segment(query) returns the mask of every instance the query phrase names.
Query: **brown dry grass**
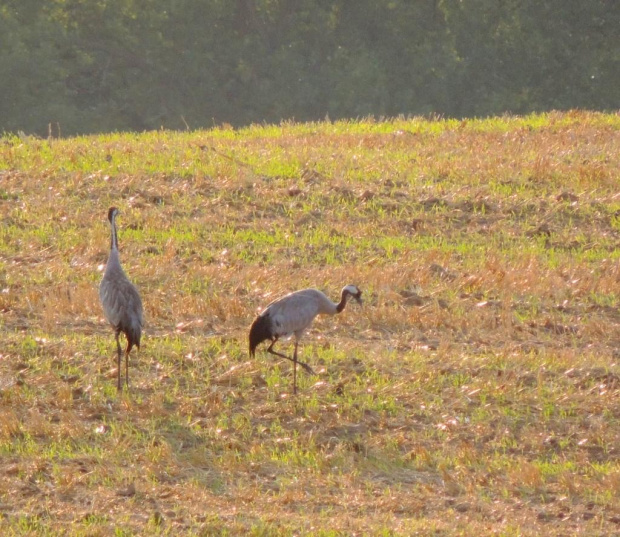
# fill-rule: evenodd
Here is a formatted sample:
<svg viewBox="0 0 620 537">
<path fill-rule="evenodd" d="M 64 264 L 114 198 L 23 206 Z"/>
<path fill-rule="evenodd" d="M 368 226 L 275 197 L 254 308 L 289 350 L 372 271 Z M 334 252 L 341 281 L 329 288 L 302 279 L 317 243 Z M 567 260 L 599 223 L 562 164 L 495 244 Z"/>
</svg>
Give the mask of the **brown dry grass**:
<svg viewBox="0 0 620 537">
<path fill-rule="evenodd" d="M 619 531 L 620 357 L 620 140 L 618 115 L 572 113 L 466 122 L 406 121 L 292 125 L 182 134 L 167 132 L 62 140 L 0 139 L 0 305 L 3 340 L 0 356 L 0 525 L 3 534 L 322 535 L 379 534 L 608 535 Z M 320 374 L 300 376 L 301 394 L 290 397 L 290 366 L 263 354 L 247 360 L 247 329 L 258 308 L 285 292 L 314 285 L 334 296 L 348 282 L 357 283 L 367 295 L 364 310 L 351 306 L 340 318 L 319 319 L 304 340 L 303 355 Z M 144 348 L 131 362 L 131 396 L 116 395 L 112 334 L 103 321 L 96 290 L 107 255 L 106 208 L 119 205 L 121 255 L 125 268 L 142 292 L 147 320 Z"/>
</svg>

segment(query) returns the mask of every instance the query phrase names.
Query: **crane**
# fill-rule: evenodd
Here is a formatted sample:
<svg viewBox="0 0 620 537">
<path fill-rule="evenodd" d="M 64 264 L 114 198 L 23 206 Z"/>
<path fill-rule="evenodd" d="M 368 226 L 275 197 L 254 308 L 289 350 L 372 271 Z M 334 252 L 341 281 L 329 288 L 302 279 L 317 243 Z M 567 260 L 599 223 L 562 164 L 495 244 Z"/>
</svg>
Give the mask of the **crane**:
<svg viewBox="0 0 620 537">
<path fill-rule="evenodd" d="M 110 253 L 102 280 L 99 287 L 99 295 L 105 316 L 114 330 L 117 347 L 118 378 L 117 387 L 121 392 L 121 357 L 122 351 L 119 339 L 121 332 L 125 335 L 127 342 L 125 357 L 126 372 L 125 377 L 127 388 L 129 388 L 128 369 L 129 355 L 134 344 L 139 350 L 143 320 L 143 306 L 138 290 L 130 281 L 126 275 L 120 262 L 117 234 L 115 219 L 120 211 L 115 207 L 111 207 L 108 212 L 108 218 L 111 228 L 111 240 Z"/>
<path fill-rule="evenodd" d="M 305 289 L 288 294 L 270 303 L 258 316 L 251 325 L 249 336 L 249 349 L 251 358 L 255 356 L 256 347 L 265 340 L 270 340 L 271 343 L 267 350 L 271 354 L 284 358 L 293 362 L 293 393 L 296 394 L 296 368 L 298 364 L 311 374 L 314 374 L 313 370 L 305 363 L 298 361 L 298 343 L 305 330 L 309 327 L 316 316 L 320 314 L 333 315 L 343 311 L 350 297 L 354 298 L 362 306 L 361 290 L 356 285 L 347 285 L 342 288 L 340 303 L 334 303 L 322 292 L 316 289 Z M 272 349 L 279 338 L 290 334 L 294 334 L 295 340 L 294 354 L 292 358 Z"/>
</svg>

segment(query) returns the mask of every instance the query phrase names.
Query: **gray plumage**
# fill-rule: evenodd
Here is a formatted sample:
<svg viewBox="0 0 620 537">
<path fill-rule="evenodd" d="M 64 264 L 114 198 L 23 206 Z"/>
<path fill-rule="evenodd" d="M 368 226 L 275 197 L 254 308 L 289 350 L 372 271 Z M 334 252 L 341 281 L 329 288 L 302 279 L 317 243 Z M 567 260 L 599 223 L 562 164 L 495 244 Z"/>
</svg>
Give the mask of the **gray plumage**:
<svg viewBox="0 0 620 537">
<path fill-rule="evenodd" d="M 111 207 L 108 212 L 108 218 L 111 228 L 111 242 L 110 253 L 99 289 L 99 295 L 105 316 L 114 329 L 117 346 L 118 378 L 117 386 L 119 391 L 121 390 L 121 357 L 122 351 L 119 339 L 121 333 L 125 334 L 127 341 L 127 345 L 125 353 L 126 375 L 126 384 L 129 388 L 128 371 L 128 364 L 130 351 L 134 345 L 139 349 L 143 322 L 143 308 L 141 299 L 137 289 L 128 279 L 121 265 L 119 256 L 117 235 L 115 219 L 119 212 L 117 208 Z"/>
<path fill-rule="evenodd" d="M 296 367 L 298 363 L 313 375 L 312 369 L 306 364 L 297 360 L 299 341 L 305 330 L 309 327 L 316 316 L 320 314 L 333 315 L 339 313 L 345 308 L 348 298 L 353 297 L 361 306 L 362 302 L 361 296 L 362 292 L 354 285 L 346 285 L 341 292 L 341 299 L 339 303 L 334 303 L 323 293 L 316 289 L 307 289 L 291 293 L 270 303 L 267 307 L 255 320 L 250 328 L 249 339 L 249 345 L 250 355 L 254 357 L 256 348 L 262 341 L 270 339 L 271 343 L 267 350 L 271 354 L 290 360 L 294 363 L 293 376 L 293 392 L 296 393 Z M 293 359 L 274 350 L 273 347 L 280 337 L 292 335 L 296 338 Z"/>
</svg>

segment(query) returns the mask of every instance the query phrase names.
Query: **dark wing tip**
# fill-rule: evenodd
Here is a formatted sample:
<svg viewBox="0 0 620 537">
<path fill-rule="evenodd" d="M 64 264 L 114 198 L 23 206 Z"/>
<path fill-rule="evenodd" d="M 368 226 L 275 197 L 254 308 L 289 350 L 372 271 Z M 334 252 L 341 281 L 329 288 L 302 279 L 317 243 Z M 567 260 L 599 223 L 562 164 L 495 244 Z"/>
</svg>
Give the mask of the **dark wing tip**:
<svg viewBox="0 0 620 537">
<path fill-rule="evenodd" d="M 272 338 L 270 320 L 268 316 L 258 316 L 254 321 L 251 326 L 249 334 L 249 348 L 250 356 L 254 358 L 257 347 L 261 342 Z"/>
<path fill-rule="evenodd" d="M 127 339 L 127 352 L 129 353 L 134 346 L 139 350 L 140 349 L 141 337 L 142 332 L 140 325 L 122 328 L 121 331 L 124 332 Z"/>
</svg>

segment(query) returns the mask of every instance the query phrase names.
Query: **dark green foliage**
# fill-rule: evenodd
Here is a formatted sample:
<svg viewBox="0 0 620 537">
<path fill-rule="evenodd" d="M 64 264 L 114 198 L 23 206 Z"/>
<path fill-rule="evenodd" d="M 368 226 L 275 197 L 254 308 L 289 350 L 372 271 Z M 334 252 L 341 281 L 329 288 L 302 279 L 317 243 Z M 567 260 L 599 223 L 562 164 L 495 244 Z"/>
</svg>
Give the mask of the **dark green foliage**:
<svg viewBox="0 0 620 537">
<path fill-rule="evenodd" d="M 620 84 L 620 3 L 613 0 L 418 0 L 168 0 L 5 0 L 0 8 L 0 131 L 48 134 L 48 124 L 63 135 L 114 130 L 201 127 L 227 122 L 236 125 L 286 119 L 306 120 L 344 117 L 410 115 L 435 113 L 458 117 L 572 108 L 616 109 Z"/>
</svg>

